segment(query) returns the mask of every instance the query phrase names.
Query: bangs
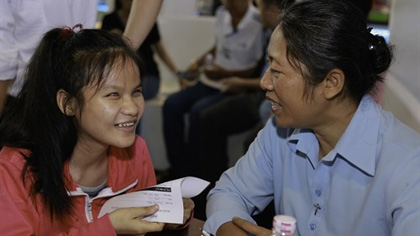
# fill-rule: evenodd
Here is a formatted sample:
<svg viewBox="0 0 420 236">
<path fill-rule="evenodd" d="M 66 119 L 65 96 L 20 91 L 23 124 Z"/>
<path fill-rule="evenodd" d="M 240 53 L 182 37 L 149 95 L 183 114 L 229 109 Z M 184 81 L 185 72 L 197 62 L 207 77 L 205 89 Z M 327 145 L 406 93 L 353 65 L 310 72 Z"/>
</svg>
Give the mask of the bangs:
<svg viewBox="0 0 420 236">
<path fill-rule="evenodd" d="M 83 79 L 83 87 L 88 86 L 94 86 L 98 87 L 102 84 L 104 79 L 109 77 L 112 72 L 123 70 L 124 66 L 128 66 L 130 61 L 134 62 L 133 64 L 139 68 L 140 63 L 137 55 L 132 55 L 132 53 L 121 48 L 111 48 L 111 49 L 99 52 L 81 52 L 79 56 L 78 54 L 79 60 L 78 60 L 81 73 L 80 75 Z"/>
</svg>

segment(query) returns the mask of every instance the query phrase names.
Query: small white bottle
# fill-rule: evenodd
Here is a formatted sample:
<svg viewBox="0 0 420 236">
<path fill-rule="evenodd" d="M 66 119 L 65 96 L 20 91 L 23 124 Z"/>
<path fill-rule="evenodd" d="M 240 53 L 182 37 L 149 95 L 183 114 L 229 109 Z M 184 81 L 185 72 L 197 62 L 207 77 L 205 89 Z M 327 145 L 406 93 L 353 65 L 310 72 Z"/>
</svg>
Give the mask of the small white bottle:
<svg viewBox="0 0 420 236">
<path fill-rule="evenodd" d="M 206 54 L 206 55 L 204 59 L 204 70 L 210 70 L 214 69 L 214 59 L 213 54 L 210 53 Z"/>
<path fill-rule="evenodd" d="M 271 236 L 295 236 L 296 228 L 296 220 L 294 217 L 286 215 L 275 215 L 273 219 L 273 225 L 272 232 Z"/>
</svg>

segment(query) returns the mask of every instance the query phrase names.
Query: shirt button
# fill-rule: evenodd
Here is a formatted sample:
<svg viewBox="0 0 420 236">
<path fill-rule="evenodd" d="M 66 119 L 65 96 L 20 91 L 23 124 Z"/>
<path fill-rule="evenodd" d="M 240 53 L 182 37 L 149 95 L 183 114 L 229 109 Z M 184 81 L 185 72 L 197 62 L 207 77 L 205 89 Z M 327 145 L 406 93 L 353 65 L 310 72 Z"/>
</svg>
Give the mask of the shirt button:
<svg viewBox="0 0 420 236">
<path fill-rule="evenodd" d="M 312 223 L 308 226 L 310 226 L 310 228 L 312 231 L 316 229 L 316 224 Z"/>
<path fill-rule="evenodd" d="M 315 189 L 315 193 L 317 197 L 320 197 L 321 195 L 321 190 L 317 189 L 316 191 Z"/>
</svg>

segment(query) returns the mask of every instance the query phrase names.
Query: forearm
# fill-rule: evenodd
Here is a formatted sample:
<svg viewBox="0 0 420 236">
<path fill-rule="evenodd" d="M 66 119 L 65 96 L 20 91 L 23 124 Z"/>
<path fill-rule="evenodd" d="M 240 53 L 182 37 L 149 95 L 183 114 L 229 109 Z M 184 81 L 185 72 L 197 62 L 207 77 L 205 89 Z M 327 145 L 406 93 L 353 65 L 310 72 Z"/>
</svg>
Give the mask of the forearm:
<svg viewBox="0 0 420 236">
<path fill-rule="evenodd" d="M 249 68 L 249 69 L 234 71 L 228 71 L 228 77 L 235 76 L 245 78 L 253 78 L 255 75 L 255 68 Z"/>
<path fill-rule="evenodd" d="M 248 236 L 248 233 L 238 227 L 231 222 L 228 222 L 224 224 L 217 230 L 216 236 Z"/>
<path fill-rule="evenodd" d="M 1 80 L 0 83 L 0 116 L 3 113 L 7 98 L 8 94 L 8 89 L 11 84 L 13 80 L 9 79 L 11 80 Z"/>
<path fill-rule="evenodd" d="M 203 228 L 208 232 L 214 234 L 226 223 L 231 222 L 233 217 L 238 217 L 246 220 L 252 223 L 255 223 L 250 214 L 259 214 L 272 200 L 274 195 L 273 182 L 272 160 L 269 154 L 271 151 L 271 142 L 267 141 L 278 135 L 276 126 L 266 126 L 259 134 L 245 155 L 238 160 L 234 167 L 224 172 L 221 176 L 215 187 L 208 193 L 206 209 L 207 220 Z"/>
<path fill-rule="evenodd" d="M 206 211 L 207 219 L 204 226 L 204 230 L 215 235 L 221 227 L 226 224 L 230 222 L 231 223 L 233 217 L 239 217 L 248 221 L 253 222 L 251 214 L 254 210 L 253 206 L 245 204 L 242 193 L 238 192 L 232 186 L 237 182 L 230 182 L 228 176 L 224 173 L 214 189 L 211 190 L 207 198 Z M 221 180 L 224 183 L 220 183 Z"/>
<path fill-rule="evenodd" d="M 246 78 L 242 80 L 242 82 L 241 86 L 246 89 L 259 89 L 260 87 L 260 78 Z"/>
<path fill-rule="evenodd" d="M 244 70 L 238 70 L 234 71 L 226 70 L 222 68 L 221 68 L 214 71 L 205 71 L 206 76 L 211 79 L 216 80 L 224 79 L 225 78 L 234 77 L 249 78 L 253 76 L 255 69 L 253 68 L 248 69 Z"/>
<path fill-rule="evenodd" d="M 194 59 L 191 60 L 191 63 L 189 67 L 192 68 L 196 67 L 197 68 L 203 65 L 205 60 L 206 55 L 209 54 L 213 54 L 214 56 L 215 49 L 216 49 L 214 45 L 212 48 L 207 51 L 202 55 L 198 58 Z"/>
<path fill-rule="evenodd" d="M 156 21 L 157 16 L 159 12 L 163 0 L 133 0 L 132 7 L 130 13 L 124 33 L 124 36 L 128 38 L 131 43 L 133 48 L 138 49 L 143 42 L 152 27 Z"/>
<path fill-rule="evenodd" d="M 161 42 L 160 40 L 155 46 L 156 52 L 157 52 L 159 56 L 165 64 L 173 73 L 177 73 L 178 71 L 178 70 L 174 62 L 169 54 Z"/>
</svg>

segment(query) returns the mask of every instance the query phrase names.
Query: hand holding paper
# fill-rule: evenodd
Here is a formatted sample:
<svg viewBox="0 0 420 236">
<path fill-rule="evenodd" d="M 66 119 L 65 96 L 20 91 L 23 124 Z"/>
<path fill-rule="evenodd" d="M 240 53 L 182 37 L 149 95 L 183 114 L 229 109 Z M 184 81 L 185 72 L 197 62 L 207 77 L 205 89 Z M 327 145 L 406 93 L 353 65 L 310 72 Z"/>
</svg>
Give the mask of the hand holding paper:
<svg viewBox="0 0 420 236">
<path fill-rule="evenodd" d="M 209 182 L 195 177 L 186 177 L 184 178 L 178 179 L 153 186 L 137 192 L 129 193 L 117 196 L 108 200 L 101 209 L 99 216 L 100 217 L 119 208 L 128 207 L 149 206 L 155 204 L 159 204 L 159 210 L 154 214 L 142 219 L 157 222 L 180 224 L 183 224 L 183 208 L 182 197 L 191 198 L 199 194 L 208 186 Z"/>
</svg>

